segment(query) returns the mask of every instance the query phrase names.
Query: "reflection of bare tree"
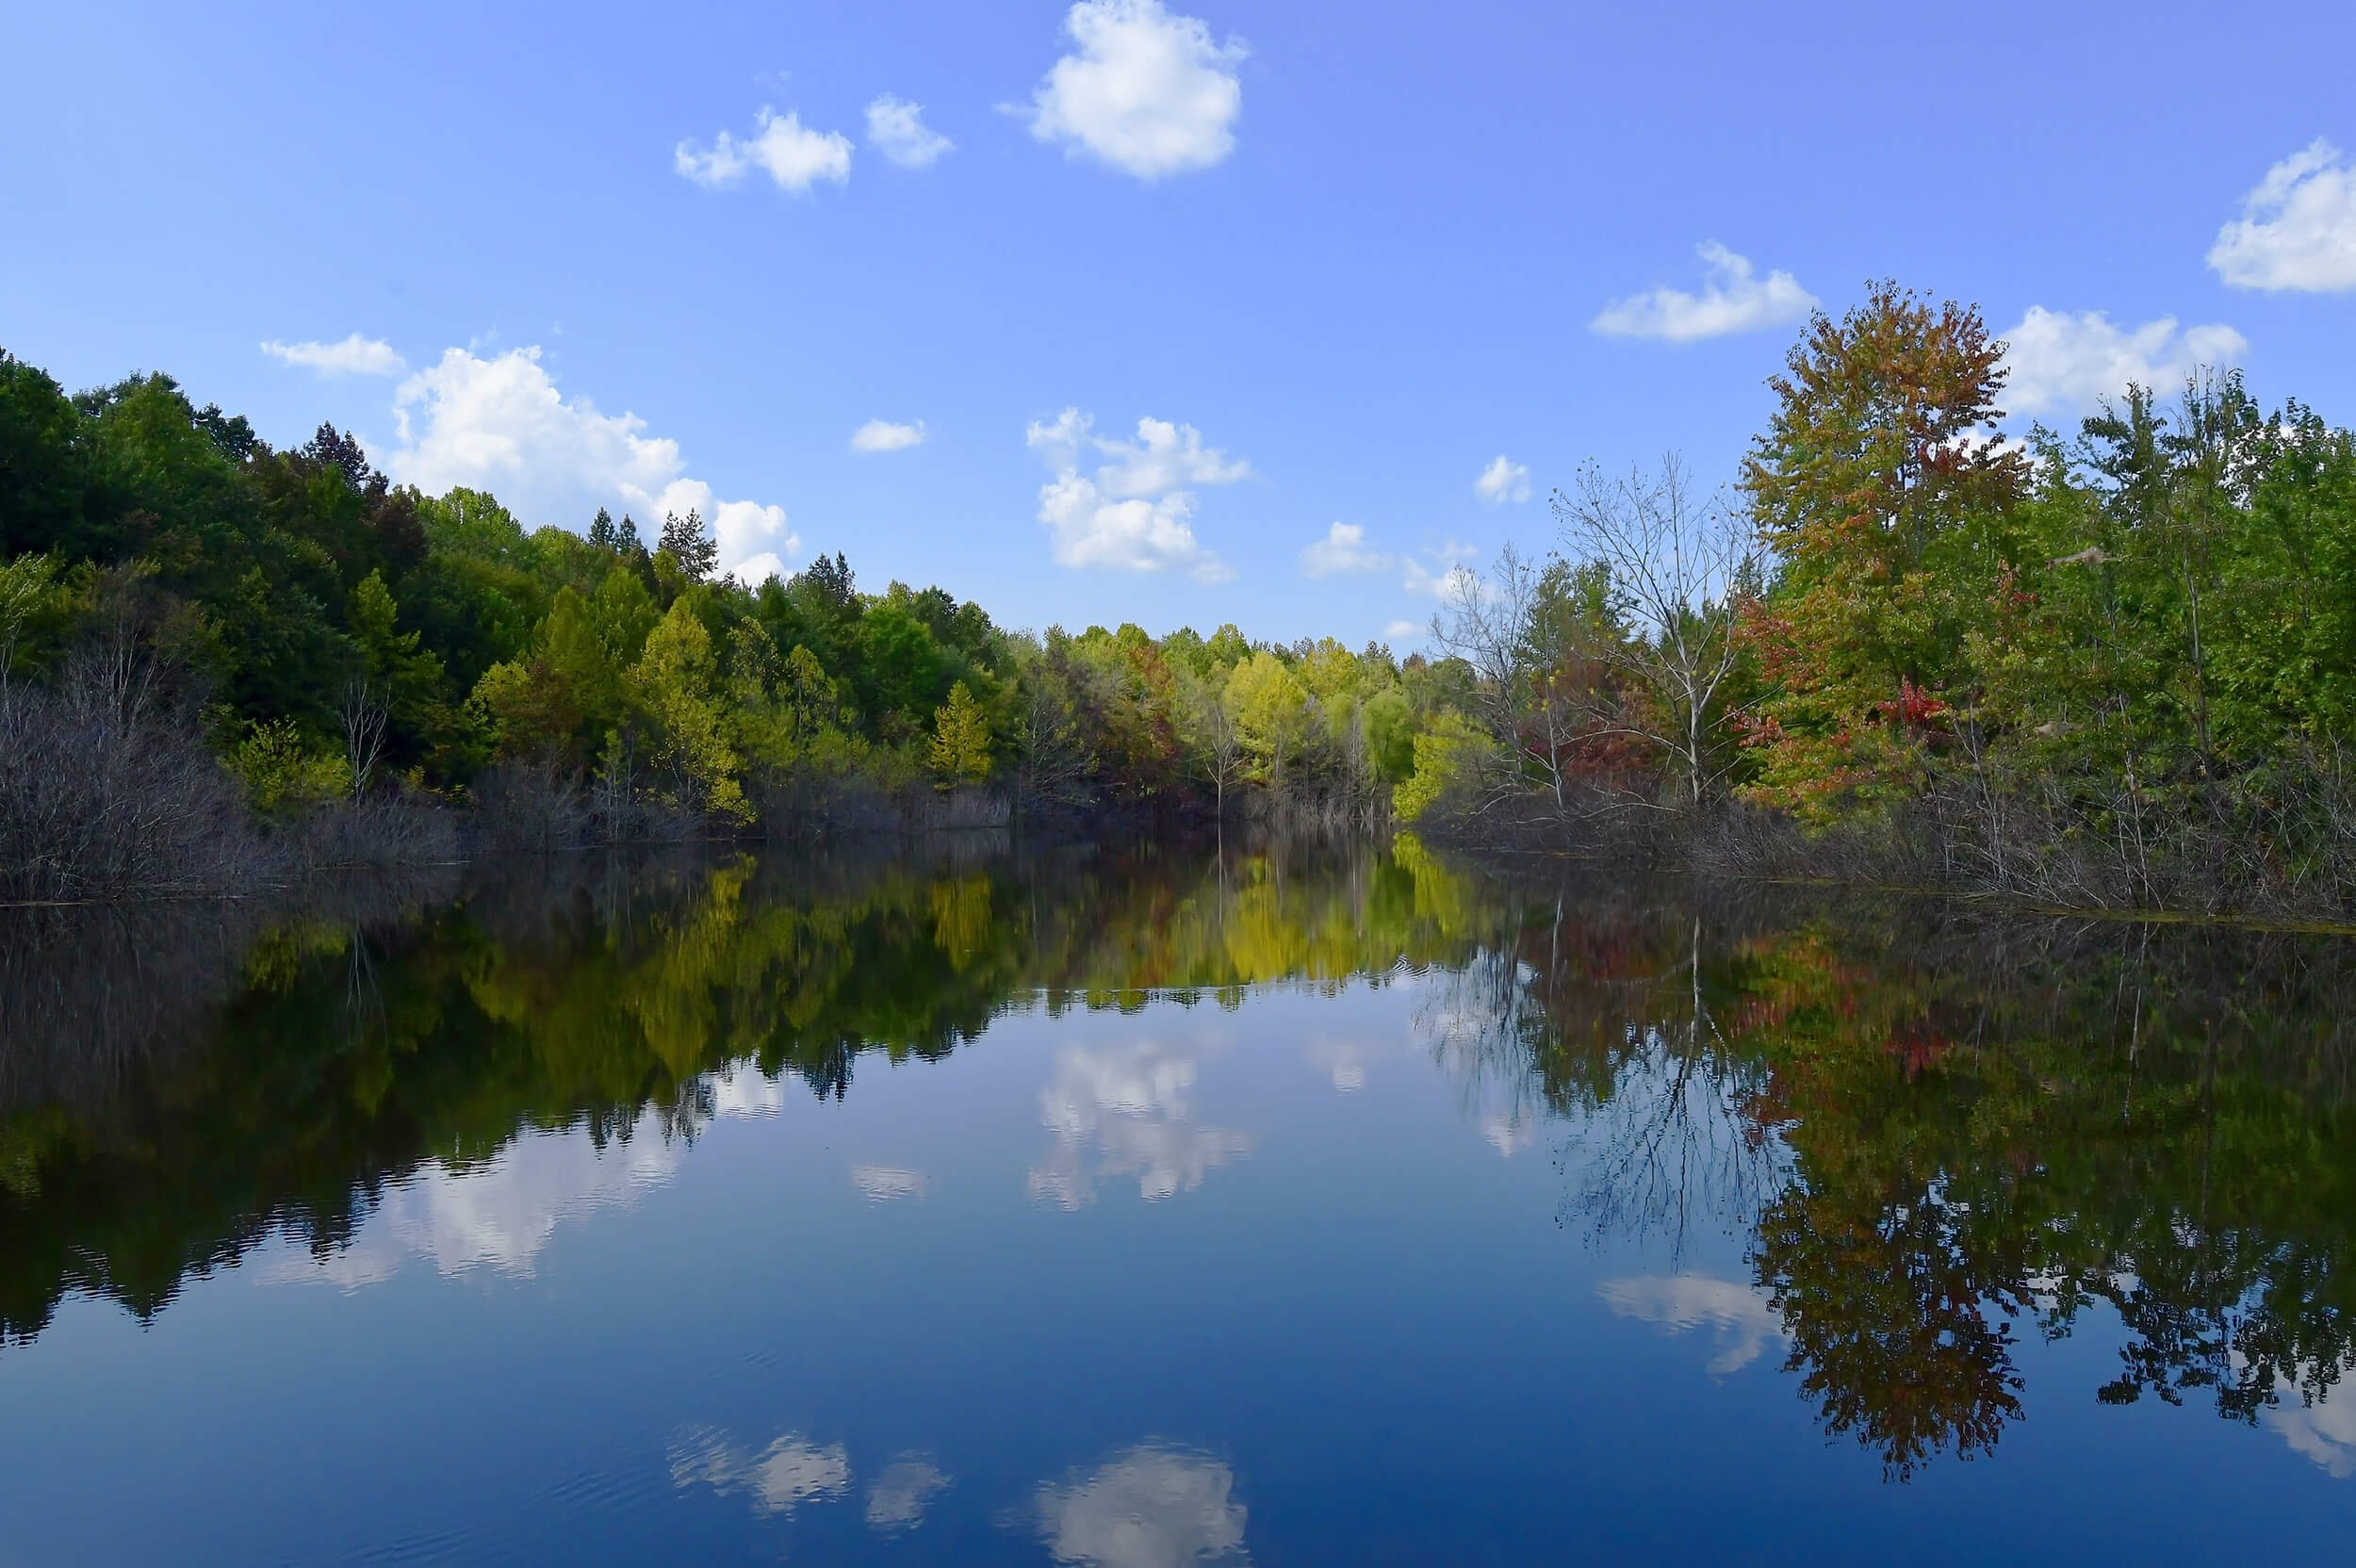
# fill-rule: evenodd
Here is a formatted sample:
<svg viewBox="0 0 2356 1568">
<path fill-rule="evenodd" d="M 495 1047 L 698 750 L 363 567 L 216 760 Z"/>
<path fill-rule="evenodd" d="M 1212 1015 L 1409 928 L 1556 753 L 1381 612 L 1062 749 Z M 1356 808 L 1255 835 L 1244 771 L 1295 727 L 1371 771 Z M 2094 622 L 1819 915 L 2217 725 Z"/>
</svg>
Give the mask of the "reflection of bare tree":
<svg viewBox="0 0 2356 1568">
<path fill-rule="evenodd" d="M 1587 1156 L 1573 1205 L 1600 1232 L 1665 1238 L 1677 1261 L 1695 1224 L 1706 1221 L 1730 1231 L 1749 1229 L 1788 1177 L 1789 1158 L 1760 1113 L 1767 1072 L 1759 1059 L 1731 1048 L 1705 995 L 1703 917 L 1695 912 L 1682 970 L 1647 978 L 1625 1024 L 1625 1050 L 1616 1054 L 1612 1081 L 1585 1121 L 1579 1143 Z"/>
<path fill-rule="evenodd" d="M 1464 1111 L 1521 1131 L 1552 1118 L 1572 1129 L 1562 1161 L 1577 1182 L 1566 1206 L 1601 1233 L 1666 1237 L 1677 1254 L 1699 1221 L 1746 1231 L 1782 1181 L 1789 1162 L 1760 1112 L 1766 1070 L 1757 1056 L 1731 1048 L 1716 1018 L 1702 917 L 1607 896 L 1574 906 L 1565 894 L 1544 927 L 1525 928 L 1515 945 L 1485 948 L 1436 986 L 1418 1023 L 1434 1040 L 1434 1057 L 1455 1084 Z"/>
</svg>

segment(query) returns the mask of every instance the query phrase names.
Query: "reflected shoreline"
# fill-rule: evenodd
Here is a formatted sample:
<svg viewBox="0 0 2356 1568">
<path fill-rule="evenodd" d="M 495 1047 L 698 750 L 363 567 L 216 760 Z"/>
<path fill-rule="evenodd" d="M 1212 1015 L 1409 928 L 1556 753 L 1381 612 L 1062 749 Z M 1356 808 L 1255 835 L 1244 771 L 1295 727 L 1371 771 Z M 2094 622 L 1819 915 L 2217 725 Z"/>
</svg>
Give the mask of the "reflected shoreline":
<svg viewBox="0 0 2356 1568">
<path fill-rule="evenodd" d="M 2018 918 L 1971 906 L 1644 881 L 1506 886 L 1401 840 L 1136 846 L 1119 853 L 960 842 L 923 855 L 597 858 L 480 868 L 414 884 L 353 883 L 311 906 L 118 909 L 0 923 L 0 1338 L 28 1343 L 76 1291 L 150 1317 L 185 1286 L 279 1236 L 306 1249 L 318 1276 L 351 1288 L 412 1254 L 522 1276 L 557 1221 L 664 1179 L 713 1118 L 777 1105 L 789 1091 L 844 1100 L 864 1061 L 931 1062 L 967 1047 L 1003 1015 L 1239 1006 L 1254 992 L 1415 986 L 1416 1028 L 1476 1132 L 1507 1157 L 1543 1138 L 1562 1175 L 1559 1220 L 1570 1233 L 1662 1244 L 1673 1265 L 1704 1231 L 1742 1240 L 1748 1281 L 1670 1273 L 1614 1281 L 1604 1300 L 1615 1314 L 1719 1339 L 1712 1377 L 1775 1363 L 1831 1434 L 1854 1438 L 1893 1479 L 1992 1450 L 2030 1407 L 2020 1346 L 2115 1319 L 2124 1342 L 2102 1403 L 2155 1399 L 2275 1429 L 2330 1474 L 2356 1473 L 2356 1439 L 2332 1396 L 2356 1357 L 2346 1287 L 2356 1249 L 2356 968 L 2340 943 L 2250 929 Z M 1062 1054 L 1037 1104 L 1050 1151 L 1028 1173 L 1034 1201 L 1073 1210 L 1120 1186 L 1155 1201 L 1250 1173 L 1252 1139 L 1195 1119 L 1192 1060 L 1137 1046 Z M 922 1199 L 921 1170 L 870 1164 L 849 1177 L 870 1205 Z M 1366 1081 L 1349 1040 L 1310 1041 L 1303 1058 L 1345 1094 Z M 510 1204 L 485 1211 L 475 1184 L 495 1174 Z M 728 1478 L 767 1462 L 728 1450 Z"/>
</svg>

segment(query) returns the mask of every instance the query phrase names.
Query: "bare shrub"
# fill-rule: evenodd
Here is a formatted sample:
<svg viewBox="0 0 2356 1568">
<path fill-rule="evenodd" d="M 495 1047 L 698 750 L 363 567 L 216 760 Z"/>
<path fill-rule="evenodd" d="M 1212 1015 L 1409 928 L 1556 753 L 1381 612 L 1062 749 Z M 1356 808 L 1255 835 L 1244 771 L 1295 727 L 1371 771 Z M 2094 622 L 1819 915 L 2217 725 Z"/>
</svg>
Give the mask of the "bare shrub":
<svg viewBox="0 0 2356 1568">
<path fill-rule="evenodd" d="M 51 689 L 0 681 L 0 893 L 15 901 L 68 901 L 130 894 L 165 895 L 219 892 L 272 881 L 284 873 L 278 856 L 253 831 L 231 777 L 202 743 L 190 717 L 168 698 L 152 654 L 124 624 L 111 629 L 75 649 Z"/>
</svg>

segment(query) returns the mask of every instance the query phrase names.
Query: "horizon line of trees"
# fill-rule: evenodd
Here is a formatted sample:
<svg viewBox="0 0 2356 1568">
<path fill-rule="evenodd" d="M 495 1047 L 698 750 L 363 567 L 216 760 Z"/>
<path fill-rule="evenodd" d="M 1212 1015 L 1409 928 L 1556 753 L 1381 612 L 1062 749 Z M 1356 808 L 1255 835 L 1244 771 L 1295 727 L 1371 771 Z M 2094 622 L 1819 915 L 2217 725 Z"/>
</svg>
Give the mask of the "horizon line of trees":
<svg viewBox="0 0 2356 1568">
<path fill-rule="evenodd" d="M 350 435 L 324 424 L 307 444 L 281 450 L 160 374 L 70 396 L 46 373 L 0 352 L 0 890 L 24 899 L 232 883 L 264 861 L 447 858 L 458 852 L 446 806 L 473 804 L 470 829 L 531 842 L 997 822 L 1010 815 L 1237 811 L 1373 821 L 1412 770 L 1414 734 L 1460 697 L 1463 672 L 1327 639 L 1255 644 L 1231 625 L 1153 638 L 1136 626 L 1019 632 L 938 587 L 862 592 L 842 553 L 753 586 L 717 573 L 716 546 L 699 515 L 666 516 L 652 540 L 602 509 L 581 530 L 527 526 L 488 494 L 461 487 L 438 498 L 389 482 Z"/>
<path fill-rule="evenodd" d="M 2004 350 L 1973 309 L 1882 282 L 1840 319 L 1819 312 L 1769 384 L 1776 404 L 1730 492 L 1700 495 L 1678 459 L 1622 476 L 1589 467 L 1552 498 L 1559 547 L 1542 559 L 1508 548 L 1486 579 L 1459 574 L 1433 630 L 1440 647 L 1473 672 L 1471 700 L 1415 740 L 1419 774 L 1401 810 L 1442 800 L 1477 831 L 1568 833 L 1616 821 L 1726 864 L 1967 886 L 2070 906 L 2267 909 L 2347 916 L 2356 890 L 2356 436 L 2295 400 L 2266 412 L 2233 371 L 2199 370 L 2172 401 L 2135 384 L 2066 434 L 2037 425 L 2023 441 L 2003 434 Z"/>
<path fill-rule="evenodd" d="M 1322 640 L 1253 644 L 1235 629 L 1010 631 L 938 587 L 861 592 L 841 553 L 754 586 L 722 577 L 700 517 L 666 517 L 650 544 L 631 517 L 530 530 L 486 493 L 394 487 L 343 432 L 281 451 L 159 374 L 70 397 L 46 374 L 0 353 L 0 884 L 19 898 L 228 881 L 269 842 L 319 860 L 456 854 L 449 803 L 478 804 L 469 830 L 513 842 L 761 830 L 773 834 L 1177 811 L 1417 824 L 1481 841 L 1632 841 L 1724 866 L 1947 882 L 2076 906 L 2349 911 L 2356 873 L 2356 437 L 2297 401 L 2262 411 L 2234 372 L 2199 372 L 2171 403 L 2136 385 L 2069 433 L 2002 434 L 2003 351 L 1974 309 L 1879 282 L 1840 319 L 1819 312 L 1769 384 L 1775 405 L 1730 492 L 1702 494 L 1678 458 L 1620 476 L 1590 466 L 1554 497 L 1555 549 L 1507 548 L 1486 577 L 1452 573 L 1429 659 Z"/>
</svg>

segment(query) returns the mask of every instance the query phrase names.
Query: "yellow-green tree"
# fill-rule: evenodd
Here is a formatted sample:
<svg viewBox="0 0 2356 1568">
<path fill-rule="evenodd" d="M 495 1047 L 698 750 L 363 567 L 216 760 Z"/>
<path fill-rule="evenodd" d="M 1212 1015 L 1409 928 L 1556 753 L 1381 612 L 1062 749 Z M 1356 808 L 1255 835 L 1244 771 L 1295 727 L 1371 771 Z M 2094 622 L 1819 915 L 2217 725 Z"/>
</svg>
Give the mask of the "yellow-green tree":
<svg viewBox="0 0 2356 1568">
<path fill-rule="evenodd" d="M 629 675 L 632 702 L 649 723 L 655 763 L 669 776 L 672 803 L 688 811 L 710 811 L 745 822 L 753 817 L 738 777 L 742 760 L 730 740 L 728 725 L 716 693 L 716 661 L 711 636 L 696 612 L 695 591 L 682 595 L 648 634 L 640 660 Z"/>
<path fill-rule="evenodd" d="M 934 733 L 928 748 L 928 763 L 937 779 L 937 787 L 946 792 L 961 784 L 978 784 L 988 777 L 991 763 L 988 719 L 963 680 L 952 686 L 948 700 L 936 710 Z"/>
<path fill-rule="evenodd" d="M 1263 648 L 1235 667 L 1226 690 L 1226 710 L 1232 714 L 1256 776 L 1270 788 L 1281 788 L 1288 763 L 1310 736 L 1310 693 L 1282 660 Z"/>
</svg>

